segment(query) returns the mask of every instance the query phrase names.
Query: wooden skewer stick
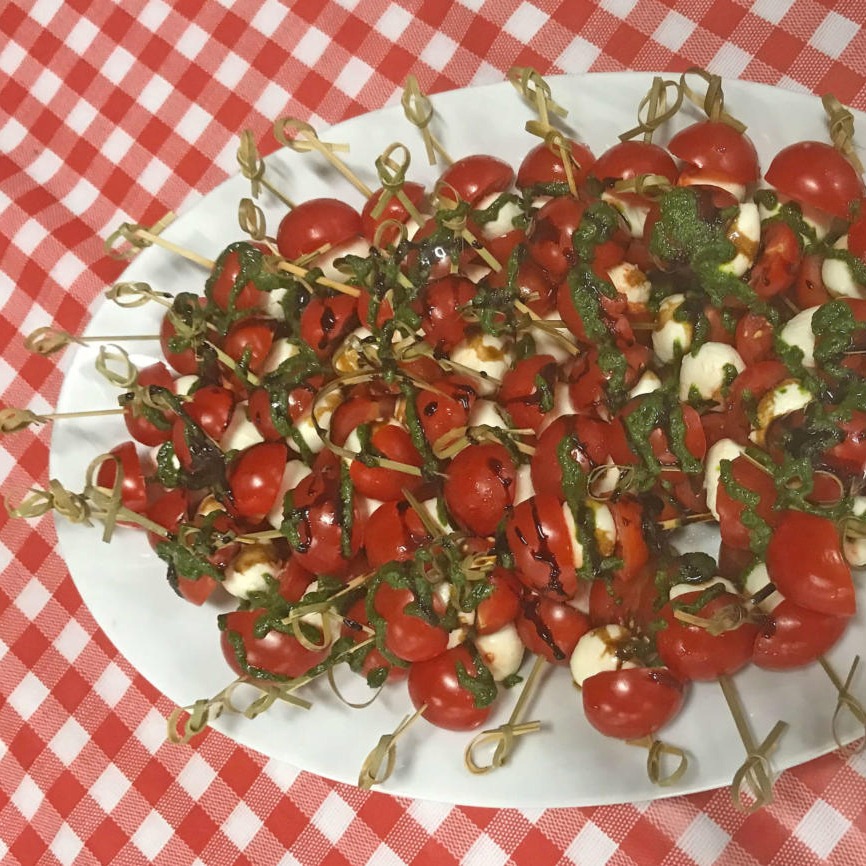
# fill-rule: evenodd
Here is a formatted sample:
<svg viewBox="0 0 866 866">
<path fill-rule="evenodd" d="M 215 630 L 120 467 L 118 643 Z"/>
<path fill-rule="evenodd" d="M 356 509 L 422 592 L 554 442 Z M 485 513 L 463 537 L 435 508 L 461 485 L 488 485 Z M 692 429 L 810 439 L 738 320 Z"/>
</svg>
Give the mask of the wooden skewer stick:
<svg viewBox="0 0 866 866">
<path fill-rule="evenodd" d="M 437 154 L 448 165 L 452 164 L 453 160 L 430 130 L 429 125 L 434 115 L 433 107 L 428 97 L 421 92 L 417 79 L 413 74 L 406 77 L 401 102 L 405 115 L 409 121 L 419 129 L 424 141 L 429 164 L 435 166 Z"/>
<path fill-rule="evenodd" d="M 247 129 L 242 132 L 239 147 L 237 153 L 237 160 L 243 176 L 251 182 L 251 190 L 253 198 L 259 197 L 261 187 L 265 188 L 278 198 L 291 209 L 295 208 L 295 203 L 271 183 L 266 176 L 266 165 L 259 153 L 251 130 Z"/>
<path fill-rule="evenodd" d="M 62 330 L 49 327 L 41 327 L 30 333 L 24 340 L 25 347 L 30 351 L 43 356 L 51 355 L 72 343 L 83 345 L 89 343 L 128 341 L 150 341 L 160 339 L 160 335 L 117 335 L 95 336 L 78 336 Z"/>
</svg>

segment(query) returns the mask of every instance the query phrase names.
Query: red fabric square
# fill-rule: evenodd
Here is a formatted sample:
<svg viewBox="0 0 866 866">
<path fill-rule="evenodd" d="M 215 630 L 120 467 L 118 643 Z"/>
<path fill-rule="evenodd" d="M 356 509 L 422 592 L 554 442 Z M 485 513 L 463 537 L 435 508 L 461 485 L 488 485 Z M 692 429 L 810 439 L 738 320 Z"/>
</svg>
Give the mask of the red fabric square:
<svg viewBox="0 0 866 866">
<path fill-rule="evenodd" d="M 9 3 L 0 12 L 0 31 L 11 37 L 14 36 L 17 29 L 27 19 L 27 15 L 20 7 L 15 4 Z"/>
<path fill-rule="evenodd" d="M 9 847 L 9 853 L 23 864 L 35 864 L 47 849 L 47 844 L 30 825 L 26 825 L 14 842 Z"/>
<path fill-rule="evenodd" d="M 74 714 L 81 703 L 91 692 L 91 685 L 81 675 L 77 670 L 70 668 L 60 678 L 52 690 L 53 696 L 70 714 Z"/>
<path fill-rule="evenodd" d="M 671 849 L 672 843 L 671 838 L 659 829 L 653 822 L 641 817 L 623 839 L 620 845 L 621 852 L 632 858 L 636 866 L 655 866 L 663 861 L 665 857 Z"/>
<path fill-rule="evenodd" d="M 30 624 L 12 646 L 13 651 L 23 664 L 29 668 L 33 668 L 46 651 L 51 645 L 37 626 Z"/>
<path fill-rule="evenodd" d="M 743 7 L 732 0 L 714 0 L 705 14 L 701 15 L 699 22 L 700 26 L 726 39 L 736 30 L 738 24 L 746 13 Z"/>
<path fill-rule="evenodd" d="M 402 817 L 405 813 L 405 806 L 397 801 L 387 797 L 374 794 L 361 805 L 357 812 L 359 818 L 363 820 L 380 838 L 386 838 L 394 826 Z"/>
<path fill-rule="evenodd" d="M 784 70 L 789 67 L 791 59 L 799 54 L 804 44 L 801 39 L 783 30 L 774 30 L 771 35 L 757 50 L 756 57 L 771 65 L 776 69 Z"/>
<path fill-rule="evenodd" d="M 290 798 L 286 796 L 279 800 L 275 807 L 267 817 L 265 823 L 267 828 L 282 844 L 286 849 L 290 849 L 294 844 L 308 823 L 308 818 Z"/>
<path fill-rule="evenodd" d="M 47 799 L 56 810 L 65 820 L 85 796 L 87 792 L 71 772 L 62 772 L 46 793 Z"/>
<path fill-rule="evenodd" d="M 258 778 L 261 771 L 258 763 L 243 751 L 236 750 L 221 769 L 221 776 L 232 789 L 242 798 L 249 788 Z"/>
<path fill-rule="evenodd" d="M 166 769 L 157 759 L 153 757 L 143 768 L 135 780 L 136 790 L 140 793 L 153 805 L 157 804 L 162 797 L 173 783 L 173 779 Z"/>
<path fill-rule="evenodd" d="M 354 862 L 349 860 L 338 850 L 334 848 L 327 853 L 321 861 L 321 866 L 354 866 Z"/>
<path fill-rule="evenodd" d="M 30 726 L 24 724 L 8 745 L 11 754 L 25 772 L 29 770 L 31 766 L 37 758 L 45 750 L 45 743 L 42 739 Z"/>
<path fill-rule="evenodd" d="M 431 837 L 411 860 L 410 866 L 450 866 L 458 864 L 459 860 L 452 855 L 440 842 Z"/>
<path fill-rule="evenodd" d="M 751 853 L 761 862 L 768 863 L 772 861 L 789 835 L 789 830 L 778 818 L 773 815 L 772 810 L 760 810 L 745 817 L 740 828 L 732 834 L 732 841 L 738 844 Z"/>
<path fill-rule="evenodd" d="M 218 830 L 218 825 L 199 804 L 193 804 L 192 808 L 177 826 L 177 835 L 189 846 L 192 851 L 203 851 L 211 839 Z"/>
<path fill-rule="evenodd" d="M 125 846 L 127 839 L 126 834 L 110 817 L 106 817 L 86 841 L 87 848 L 97 857 L 99 862 L 104 864 L 115 862 L 115 855 Z"/>
<path fill-rule="evenodd" d="M 557 863 L 560 858 L 559 849 L 542 833 L 537 828 L 532 827 L 518 846 L 514 849 L 512 857 L 516 863 L 528 866 L 544 866 Z"/>
</svg>

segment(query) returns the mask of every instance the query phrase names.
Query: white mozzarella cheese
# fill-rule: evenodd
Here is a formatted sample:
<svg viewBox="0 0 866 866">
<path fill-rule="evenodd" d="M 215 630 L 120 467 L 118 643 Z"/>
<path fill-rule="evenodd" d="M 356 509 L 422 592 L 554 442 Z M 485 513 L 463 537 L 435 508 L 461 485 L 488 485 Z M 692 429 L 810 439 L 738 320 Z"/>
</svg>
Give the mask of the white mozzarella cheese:
<svg viewBox="0 0 866 866">
<path fill-rule="evenodd" d="M 766 565 L 762 562 L 757 562 L 746 575 L 745 585 L 746 596 L 753 597 L 764 590 L 771 582 Z M 785 598 L 775 589 L 768 596 L 756 604 L 764 613 L 771 613 Z"/>
<path fill-rule="evenodd" d="M 342 618 L 334 611 L 329 609 L 324 612 L 310 612 L 300 616 L 300 621 L 314 627 L 322 633 L 322 648 L 329 646 L 339 637 Z M 319 591 L 319 580 L 314 580 L 309 585 L 301 598 L 301 604 L 313 594 Z"/>
<path fill-rule="evenodd" d="M 315 418 L 322 430 L 328 433 L 333 413 L 342 402 L 343 396 L 339 389 L 335 389 L 316 401 Z M 311 413 L 306 413 L 295 421 L 295 428 L 311 452 L 315 454 L 320 452 L 325 445 L 318 432 Z"/>
<path fill-rule="evenodd" d="M 484 399 L 478 399 L 474 403 L 470 412 L 468 420 L 468 426 L 480 426 L 484 425 L 494 427 L 501 427 L 505 426 L 504 420 L 496 403 L 490 400 Z"/>
<path fill-rule="evenodd" d="M 286 493 L 296 487 L 311 471 L 301 460 L 289 460 L 285 465 L 278 493 L 273 507 L 266 516 L 266 520 L 274 529 L 279 529 L 283 520 L 283 504 Z"/>
<path fill-rule="evenodd" d="M 826 258 L 822 264 L 822 280 L 829 293 L 834 297 L 841 297 L 862 298 L 866 297 L 866 288 L 857 282 L 849 264 L 844 260 L 832 258 Z M 848 250 L 848 236 L 844 235 L 835 242 L 834 248 Z"/>
<path fill-rule="evenodd" d="M 843 550 L 846 560 L 852 567 L 859 568 L 866 566 L 866 537 L 859 537 L 854 531 L 845 531 L 843 538 Z M 851 512 L 853 517 L 863 519 L 866 514 L 866 496 L 858 495 L 852 498 Z"/>
<path fill-rule="evenodd" d="M 458 610 L 457 615 L 458 624 L 456 628 L 449 630 L 447 648 L 450 649 L 465 642 L 475 620 L 475 611 L 462 611 Z M 451 604 L 452 586 L 448 581 L 443 581 L 435 585 L 433 592 L 445 605 Z"/>
<path fill-rule="evenodd" d="M 525 650 L 524 645 L 513 623 L 509 623 L 497 631 L 490 634 L 477 636 L 474 641 L 476 648 L 495 681 L 500 682 L 518 671 L 522 662 Z"/>
<path fill-rule="evenodd" d="M 175 379 L 172 386 L 175 394 L 179 396 L 189 396 L 199 383 L 201 379 L 195 375 L 184 375 Z"/>
<path fill-rule="evenodd" d="M 629 396 L 633 398 L 640 395 L 651 393 L 661 388 L 661 380 L 657 374 L 651 370 L 646 370 L 641 376 L 636 384 L 629 392 Z"/>
<path fill-rule="evenodd" d="M 779 338 L 786 344 L 800 349 L 803 355 L 802 364 L 807 368 L 815 368 L 814 352 L 815 348 L 815 337 L 812 327 L 812 318 L 819 307 L 815 306 L 802 310 L 786 323 L 779 334 Z"/>
<path fill-rule="evenodd" d="M 274 342 L 263 367 L 263 372 L 268 373 L 277 369 L 282 363 L 299 354 L 300 350 L 299 346 L 294 342 L 286 338 L 278 338 Z"/>
<path fill-rule="evenodd" d="M 735 595 L 739 594 L 733 583 L 729 580 L 720 576 L 716 576 L 706 581 L 695 583 L 682 583 L 672 586 L 669 592 L 669 601 L 692 592 L 701 592 L 715 585 L 719 584 L 723 585 L 726 591 Z"/>
<path fill-rule="evenodd" d="M 629 630 L 618 624 L 610 624 L 590 630 L 580 638 L 569 661 L 572 677 L 576 685 L 582 686 L 585 680 L 604 671 L 611 671 L 638 667 L 635 663 L 618 658 L 618 649 L 630 636 Z"/>
<path fill-rule="evenodd" d="M 616 525 L 610 508 L 603 502 L 590 499 L 586 504 L 593 511 L 595 541 L 602 556 L 610 556 L 614 553 L 617 536 Z"/>
<path fill-rule="evenodd" d="M 537 327 L 532 329 L 532 333 L 537 355 L 545 354 L 552 355 L 559 365 L 565 363 L 572 356 L 559 339 L 558 340 L 541 327 Z M 552 311 L 542 318 L 546 321 L 561 321 L 558 312 Z M 563 328 L 560 332 L 568 338 L 569 332 Z"/>
<path fill-rule="evenodd" d="M 745 452 L 746 448 L 728 437 L 719 440 L 708 449 L 705 462 L 704 488 L 706 492 L 707 507 L 718 522 L 719 514 L 717 510 L 717 496 L 721 472 L 721 460 L 728 460 L 732 461 Z"/>
<path fill-rule="evenodd" d="M 698 174 L 694 177 L 690 178 L 680 178 L 678 182 L 681 185 L 687 185 L 712 186 L 727 191 L 739 202 L 743 202 L 746 196 L 747 187 L 745 185 L 709 176 L 708 174 Z"/>
<path fill-rule="evenodd" d="M 514 488 L 514 495 L 513 506 L 535 495 L 535 490 L 532 483 L 531 476 L 531 465 L 527 463 L 517 467 Z"/>
<path fill-rule="evenodd" d="M 646 274 L 631 262 L 623 262 L 607 270 L 610 280 L 618 292 L 626 297 L 630 305 L 644 306 L 650 300 L 652 285 Z"/>
<path fill-rule="evenodd" d="M 565 502 L 562 506 L 562 511 L 568 530 L 568 535 L 571 543 L 573 566 L 578 570 L 583 564 L 583 546 L 578 537 L 578 532 L 571 510 Z"/>
<path fill-rule="evenodd" d="M 281 564 L 272 545 L 266 542 L 243 545 L 235 558 L 225 569 L 223 585 L 227 592 L 236 597 L 246 599 L 252 592 L 262 592 L 267 589 L 269 579 L 275 579 L 280 569 Z"/>
<path fill-rule="evenodd" d="M 642 196 L 632 193 L 625 193 L 619 194 L 612 191 L 605 191 L 602 195 L 602 200 L 617 209 L 624 219 L 632 237 L 642 238 L 644 233 L 646 218 L 650 209 L 650 201 Z"/>
<path fill-rule="evenodd" d="M 286 294 L 286 289 L 278 288 L 271 291 L 267 292 L 267 297 L 263 307 L 263 312 L 267 317 L 281 321 L 285 319 L 285 313 L 281 303 Z"/>
<path fill-rule="evenodd" d="M 734 245 L 736 252 L 734 258 L 722 265 L 721 270 L 737 277 L 743 276 L 754 263 L 759 246 L 761 234 L 761 220 L 758 206 L 753 203 L 742 203 L 740 207 L 738 214 L 731 222 L 726 233 L 729 241 Z"/>
<path fill-rule="evenodd" d="M 687 401 L 695 390 L 701 398 L 718 402 L 722 402 L 721 389 L 725 384 L 727 370 L 732 366 L 738 373 L 745 369 L 745 363 L 735 348 L 727 344 L 710 341 L 702 344 L 694 354 L 690 353 L 683 356 L 680 367 L 679 396 L 682 401 Z"/>
<path fill-rule="evenodd" d="M 685 302 L 685 296 L 681 294 L 675 294 L 667 297 L 661 302 L 655 328 L 652 335 L 652 341 L 654 353 L 661 363 L 666 364 L 674 360 L 678 355 L 686 353 L 690 349 L 693 336 L 693 325 L 687 321 L 679 321 L 674 318 L 675 311 Z"/>
<path fill-rule="evenodd" d="M 803 408 L 813 401 L 814 395 L 793 378 L 781 383 L 764 395 L 759 402 L 757 408 L 757 426 L 750 434 L 749 439 L 759 445 L 764 445 L 766 432 L 774 421 L 799 410 Z"/>
<path fill-rule="evenodd" d="M 524 215 L 519 202 L 506 202 L 499 210 L 496 219 L 482 225 L 482 238 L 487 239 L 498 238 L 514 230 L 513 220 Z M 490 206 L 502 193 L 493 193 L 481 199 L 475 206 L 475 210 L 483 210 Z"/>
<path fill-rule="evenodd" d="M 245 403 L 235 406 L 231 419 L 220 439 L 219 446 L 224 453 L 233 450 L 243 450 L 253 445 L 265 441 L 263 437 L 256 426 L 247 418 L 247 408 Z"/>
<path fill-rule="evenodd" d="M 454 348 L 450 354 L 450 358 L 453 362 L 482 375 L 474 379 L 475 384 L 479 393 L 488 395 L 494 392 L 514 361 L 511 341 L 483 332 L 479 332 L 463 339 Z"/>
<path fill-rule="evenodd" d="M 372 336 L 372 332 L 367 327 L 359 327 L 350 333 L 334 353 L 331 363 L 335 372 L 339 374 L 346 374 L 358 372 L 365 365 L 361 359 L 361 352 L 359 344 L 368 337 Z M 401 336 L 395 332 L 394 336 L 398 342 Z"/>
<path fill-rule="evenodd" d="M 348 255 L 354 255 L 365 258 L 369 257 L 370 249 L 370 243 L 365 239 L 360 237 L 328 250 L 316 258 L 310 265 L 321 268 L 325 278 L 339 282 L 347 281 L 347 275 L 338 270 L 335 264 L 336 260 Z"/>
</svg>

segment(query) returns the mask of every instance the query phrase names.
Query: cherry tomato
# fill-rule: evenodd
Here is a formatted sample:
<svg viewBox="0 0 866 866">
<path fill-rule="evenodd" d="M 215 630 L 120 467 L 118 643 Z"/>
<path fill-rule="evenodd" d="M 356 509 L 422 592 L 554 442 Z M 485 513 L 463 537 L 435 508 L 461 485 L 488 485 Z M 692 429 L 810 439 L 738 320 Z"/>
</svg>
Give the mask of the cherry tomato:
<svg viewBox="0 0 866 866">
<path fill-rule="evenodd" d="M 683 684 L 665 667 L 655 668 L 634 668 L 600 672 L 586 679 L 582 687 L 582 698 L 585 715 L 590 724 L 604 735 L 625 740 L 639 740 L 654 734 L 676 716 L 682 707 L 684 696 Z"/>
<path fill-rule="evenodd" d="M 780 220 L 771 222 L 763 227 L 762 249 L 750 273 L 749 283 L 759 298 L 765 300 L 787 291 L 794 285 L 800 270 L 801 252 L 799 239 L 792 229 L 786 222 Z"/>
<path fill-rule="evenodd" d="M 540 655 L 553 664 L 567 665 L 579 639 L 591 628 L 588 617 L 572 605 L 549 598 L 532 594 L 526 594 L 523 599 L 515 623 L 519 636 L 528 650 L 536 655 Z"/>
<path fill-rule="evenodd" d="M 261 372 L 273 345 L 274 335 L 270 320 L 252 317 L 240 320 L 233 324 L 223 339 L 221 349 L 236 362 L 240 362 L 245 356 L 249 357 L 247 368 L 252 372 L 257 374 Z"/>
<path fill-rule="evenodd" d="M 632 579 L 638 575 L 649 560 L 650 552 L 644 534 L 644 510 L 639 500 L 626 494 L 608 504 L 609 509 L 613 517 L 616 528 L 616 556 L 622 560 L 623 564 L 616 573 L 626 580 Z"/>
<path fill-rule="evenodd" d="M 863 182 L 853 167 L 843 155 L 830 144 L 814 141 L 805 141 L 790 145 L 779 152 L 771 163 L 765 174 L 766 181 L 785 197 L 795 200 L 806 206 L 842 219 L 850 219 L 850 206 L 863 196 Z"/>
<path fill-rule="evenodd" d="M 841 441 L 827 450 L 823 458 L 824 462 L 833 469 L 853 479 L 862 477 L 866 464 L 866 412 L 856 409 L 850 411 L 850 415 L 836 424 L 843 437 Z"/>
<path fill-rule="evenodd" d="M 347 294 L 338 294 L 330 297 L 314 296 L 302 312 L 300 319 L 300 336 L 310 346 L 320 359 L 329 358 L 357 323 L 357 299 Z"/>
<path fill-rule="evenodd" d="M 380 226 L 387 222 L 406 224 L 410 219 L 410 214 L 396 195 L 390 195 L 378 216 L 374 216 L 385 190 L 379 189 L 367 200 L 361 213 L 362 234 L 371 244 L 378 241 L 379 247 L 387 247 L 396 243 L 400 236 L 400 229 L 395 225 L 386 226 L 380 230 Z M 425 205 L 425 188 L 420 184 L 410 181 L 405 181 L 400 190 L 419 211 L 423 210 Z"/>
<path fill-rule="evenodd" d="M 666 178 L 669 183 L 674 184 L 679 172 L 674 161 L 664 148 L 657 145 L 639 140 L 626 140 L 613 145 L 599 157 L 592 169 L 592 174 L 602 181 L 609 180 L 631 179 L 641 175 L 657 175 Z"/>
<path fill-rule="evenodd" d="M 515 620 L 520 610 L 521 586 L 515 575 L 498 565 L 489 576 L 489 584 L 492 589 L 491 593 L 478 604 L 475 613 L 475 630 L 480 635 L 492 634 Z"/>
<path fill-rule="evenodd" d="M 793 292 L 795 302 L 800 309 L 805 309 L 813 306 L 817 306 L 832 300 L 823 280 L 822 269 L 824 258 L 821 254 L 813 253 L 803 257 Z"/>
<path fill-rule="evenodd" d="M 757 518 L 772 527 L 778 522 L 778 513 L 774 509 L 777 496 L 775 484 L 771 475 L 744 456 L 740 456 L 731 462 L 731 470 L 733 481 L 758 499 L 753 511 Z M 722 541 L 728 546 L 742 550 L 751 550 L 751 531 L 743 524 L 743 517 L 747 505 L 740 499 L 728 492 L 725 482 L 720 481 L 717 491 L 716 506 L 719 516 L 719 524 Z"/>
<path fill-rule="evenodd" d="M 133 442 L 127 441 L 116 446 L 108 452 L 115 458 L 101 462 L 96 478 L 97 487 L 113 490 L 120 470 L 121 476 L 120 496 L 123 506 L 137 513 L 144 513 L 148 504 L 148 495 L 144 467 Z"/>
<path fill-rule="evenodd" d="M 748 137 L 731 126 L 719 121 L 703 121 L 687 127 L 675 134 L 668 144 L 668 151 L 688 164 L 681 170 L 678 182 L 682 185 L 695 183 L 706 185 L 721 183 L 731 183 L 741 185 L 756 183 L 761 175 L 756 149 Z"/>
<path fill-rule="evenodd" d="M 752 312 L 745 312 L 738 321 L 735 333 L 735 347 L 745 363 L 747 368 L 759 362 L 772 360 L 774 352 L 774 330 L 772 325 L 765 316 Z"/>
<path fill-rule="evenodd" d="M 350 477 L 358 494 L 383 501 L 403 499 L 404 489 L 415 494 L 425 482 L 422 477 L 399 469 L 383 466 L 369 465 L 356 458 L 350 463 Z M 407 466 L 421 467 L 423 460 L 412 441 L 410 434 L 405 428 L 395 423 L 373 424 L 370 436 L 370 445 L 371 453 Z"/>
<path fill-rule="evenodd" d="M 614 574 L 610 579 L 598 578 L 592 581 L 589 598 L 589 617 L 593 627 L 616 623 L 631 628 L 645 628 L 656 618 L 655 603 L 658 593 L 655 581 L 657 566 L 649 562 L 635 575 L 626 578 L 619 574 Z"/>
<path fill-rule="evenodd" d="M 567 172 L 563 159 L 563 154 L 559 147 L 549 145 L 545 141 L 530 150 L 523 159 L 518 170 L 516 184 L 522 189 L 539 185 L 568 182 Z M 573 140 L 568 141 L 574 183 L 578 187 L 582 185 L 595 163 L 595 159 L 588 147 Z"/>
<path fill-rule="evenodd" d="M 193 348 L 187 348 L 177 352 L 171 350 L 170 342 L 177 337 L 177 332 L 170 316 L 170 311 L 166 311 L 160 326 L 160 345 L 162 353 L 168 363 L 174 370 L 182 375 L 194 375 L 198 373 L 199 361 Z M 201 297 L 200 301 L 204 303 L 205 299 Z"/>
<path fill-rule="evenodd" d="M 361 425 L 379 421 L 392 415 L 395 401 L 389 397 L 374 396 L 369 391 L 358 388 L 351 393 L 333 412 L 330 422 L 330 435 L 333 442 L 338 445 L 344 445 L 349 435 Z"/>
<path fill-rule="evenodd" d="M 610 420 L 611 414 L 608 398 L 608 388 L 613 375 L 612 371 L 603 369 L 599 361 L 598 348 L 592 347 L 575 359 L 569 374 L 569 396 L 575 413 L 594 416 L 606 420 Z M 621 350 L 626 362 L 624 388 L 629 389 L 635 385 L 651 359 L 652 353 L 649 348 L 637 343 L 622 345 Z"/>
<path fill-rule="evenodd" d="M 527 243 L 528 250 L 532 258 L 551 275 L 552 279 L 558 282 L 564 278 L 568 270 L 576 262 L 572 238 L 581 222 L 585 208 L 584 203 L 569 195 L 554 198 L 543 205 L 536 215 Z"/>
<path fill-rule="evenodd" d="M 323 382 L 322 376 L 314 376 L 298 385 L 289 391 L 286 400 L 285 413 L 280 402 L 274 403 L 271 393 L 266 387 L 257 388 L 250 392 L 247 405 L 247 415 L 258 431 L 268 441 L 280 441 L 285 438 L 276 428 L 274 422 L 274 413 L 283 414 L 283 424 L 294 425 L 304 417 L 308 417 L 315 396 Z M 294 443 L 290 437 L 287 441 L 290 446 Z"/>
<path fill-rule="evenodd" d="M 200 387 L 182 407 L 187 418 L 179 417 L 175 419 L 172 432 L 172 441 L 175 454 L 183 467 L 189 469 L 193 463 L 186 435 L 187 424 L 191 422 L 195 425 L 208 437 L 218 443 L 229 424 L 235 405 L 235 395 L 228 389 L 216 385 Z"/>
<path fill-rule="evenodd" d="M 538 315 L 543 317 L 554 310 L 556 305 L 556 285 L 551 281 L 547 272 L 531 258 L 522 254 L 514 282 L 522 301 Z M 491 272 L 485 279 L 487 284 L 492 287 L 503 287 L 508 285 L 509 271 L 507 264 L 509 255 L 499 251 L 496 239 L 488 242 L 488 249 L 498 261 L 504 264 L 499 272 Z"/>
<path fill-rule="evenodd" d="M 254 245 L 242 243 L 232 245 L 222 252 L 216 263 L 214 270 L 205 287 L 205 295 L 209 298 L 222 310 L 248 310 L 263 306 L 267 298 L 267 293 L 260 290 L 248 276 L 249 272 L 259 270 L 261 266 L 262 253 L 271 251 L 263 245 Z"/>
<path fill-rule="evenodd" d="M 173 418 L 170 413 L 157 410 L 145 404 L 135 392 L 121 396 L 120 403 L 124 410 L 123 419 L 129 433 L 137 442 L 149 446 L 156 446 L 171 439 Z M 139 370 L 135 385 L 140 389 L 155 387 L 173 391 L 174 383 L 173 377 L 164 364 L 158 362 Z"/>
<path fill-rule="evenodd" d="M 484 536 L 493 535 L 504 515 L 513 503 L 516 477 L 516 468 L 511 457 L 505 447 L 497 443 L 482 443 L 467 446 L 452 459 L 447 469 L 444 484 L 444 495 L 450 513 L 458 525 L 475 535 Z"/>
<path fill-rule="evenodd" d="M 432 540 L 418 515 L 406 500 L 382 502 L 368 518 L 365 528 L 365 547 L 370 566 L 375 569 L 391 561 L 401 562 L 411 560 L 418 549 Z"/>
<path fill-rule="evenodd" d="M 355 209 L 342 201 L 331 198 L 315 198 L 299 204 L 284 216 L 279 226 L 277 236 L 277 244 L 280 254 L 287 259 L 294 260 L 310 254 L 325 246 L 336 247 L 362 234 L 363 228 L 361 217 Z"/>
<path fill-rule="evenodd" d="M 681 622 L 675 615 L 675 605 L 694 603 L 702 593 L 696 590 L 680 596 L 673 602 L 669 602 L 661 608 L 660 615 L 668 625 L 656 633 L 657 650 L 662 660 L 679 680 L 713 681 L 724 675 L 733 674 L 748 663 L 752 656 L 755 640 L 760 632 L 760 627 L 756 622 L 744 621 L 732 629 L 713 636 L 706 628 Z M 744 604 L 739 597 L 726 591 L 707 602 L 695 615 L 708 619 L 728 607 L 736 607 Z"/>
<path fill-rule="evenodd" d="M 368 632 L 362 627 L 370 625 L 367 615 L 365 599 L 358 599 L 348 610 L 345 615 L 341 631 L 341 635 L 351 637 L 355 643 L 360 643 L 368 639 Z M 393 664 L 373 645 L 367 650 L 359 671 L 365 677 L 376 669 L 383 669 L 387 671 L 386 681 L 391 682 L 404 678 L 408 673 L 408 668 Z"/>
<path fill-rule="evenodd" d="M 833 616 L 849 617 L 856 611 L 855 589 L 850 569 L 843 555 L 838 531 L 832 520 L 804 512 L 788 510 L 781 513 L 766 552 L 767 569 L 771 580 L 784 597 L 808 610 Z"/>
<path fill-rule="evenodd" d="M 467 325 L 461 311 L 470 303 L 477 293 L 476 285 L 465 276 L 451 274 L 429 282 L 422 290 L 419 303 L 422 322 L 421 326 L 428 341 L 439 351 L 450 351 L 463 339 Z"/>
<path fill-rule="evenodd" d="M 810 664 L 826 653 L 841 637 L 849 622 L 848 618 L 820 613 L 804 608 L 788 599 L 784 599 L 773 611 L 763 631 L 756 639 L 753 660 L 759 667 L 770 670 L 787 670 Z"/>
<path fill-rule="evenodd" d="M 427 441 L 432 445 L 445 434 L 467 425 L 470 412 L 478 393 L 469 378 L 457 376 L 447 376 L 433 380 L 430 389 L 419 389 L 414 402 L 418 419 Z"/>
<path fill-rule="evenodd" d="M 284 680 L 299 677 L 326 658 L 329 652 L 328 648 L 316 651 L 306 648 L 292 634 L 272 628 L 262 631 L 261 624 L 268 616 L 267 611 L 260 609 L 234 611 L 220 616 L 221 644 L 225 660 L 236 674 Z"/>
<path fill-rule="evenodd" d="M 242 516 L 250 518 L 263 518 L 276 504 L 289 451 L 283 442 L 263 442 L 251 446 L 240 453 L 228 469 L 227 476 L 234 509 Z"/>
<path fill-rule="evenodd" d="M 554 357 L 545 353 L 518 360 L 504 376 L 498 394 L 498 402 L 508 413 L 516 428 L 529 428 L 538 432 L 552 408 L 557 378 L 558 366 Z"/>
<path fill-rule="evenodd" d="M 188 492 L 182 488 L 165 489 L 158 486 L 150 491 L 150 502 L 145 512 L 145 516 L 165 529 L 170 534 L 176 533 L 180 524 L 188 519 L 189 509 L 189 499 Z M 148 538 L 151 546 L 155 548 L 164 538 L 156 533 L 148 532 Z"/>
<path fill-rule="evenodd" d="M 509 164 L 495 157 L 480 154 L 467 156 L 451 164 L 442 174 L 437 184 L 440 194 L 450 199 L 456 194 L 459 200 L 467 202 L 472 205 L 476 205 L 484 198 L 492 194 L 504 192 L 513 184 L 515 176 L 514 171 Z"/>
<path fill-rule="evenodd" d="M 448 633 L 438 623 L 427 618 L 419 610 L 415 612 L 407 611 L 407 607 L 418 604 L 412 591 L 407 588 L 397 588 L 383 582 L 376 587 L 373 602 L 375 612 L 385 620 L 384 642 L 386 649 L 398 658 L 408 662 L 416 663 L 434 658 L 442 654 L 446 649 L 448 641 Z M 432 619 L 443 612 L 437 597 L 434 596 Z"/>
</svg>

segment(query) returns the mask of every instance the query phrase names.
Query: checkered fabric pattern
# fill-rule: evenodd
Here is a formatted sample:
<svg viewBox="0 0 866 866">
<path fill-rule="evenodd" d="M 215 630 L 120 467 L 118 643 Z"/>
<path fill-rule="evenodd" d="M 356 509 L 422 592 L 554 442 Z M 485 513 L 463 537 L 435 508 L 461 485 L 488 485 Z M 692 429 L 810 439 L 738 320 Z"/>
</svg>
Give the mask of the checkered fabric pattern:
<svg viewBox="0 0 866 866">
<path fill-rule="evenodd" d="M 103 255 L 102 240 L 124 219 L 149 224 L 169 210 L 181 210 L 236 169 L 237 132 L 247 127 L 264 134 L 275 116 L 292 113 L 318 127 L 397 101 L 406 74 L 415 73 L 426 92 L 501 80 L 510 65 L 532 65 L 543 74 L 623 69 L 680 71 L 695 63 L 717 73 L 818 93 L 831 89 L 843 102 L 866 110 L 866 7 L 856 0 L 619 0 L 548 2 L 521 0 L 313 0 L 249 2 L 56 0 L 5 0 L 0 14 L 0 404 L 50 410 L 63 378 L 55 360 L 30 355 L 21 336 L 47 323 L 74 333 L 87 321 L 90 306 L 121 268 Z M 860 864 L 866 861 L 866 758 L 833 754 L 782 774 L 775 805 L 749 817 L 733 810 L 726 790 L 655 803 L 535 812 L 456 807 L 362 792 L 260 756 L 211 731 L 186 748 L 165 744 L 163 719 L 173 707 L 116 652 L 88 613 L 56 551 L 53 520 L 12 521 L 0 510 L 0 859 L 5 864 L 133 863 L 340 866 L 344 864 L 583 864 Z M 0 482 L 4 491 L 18 491 L 47 482 L 48 432 L 36 428 L 0 440 Z"/>
</svg>

